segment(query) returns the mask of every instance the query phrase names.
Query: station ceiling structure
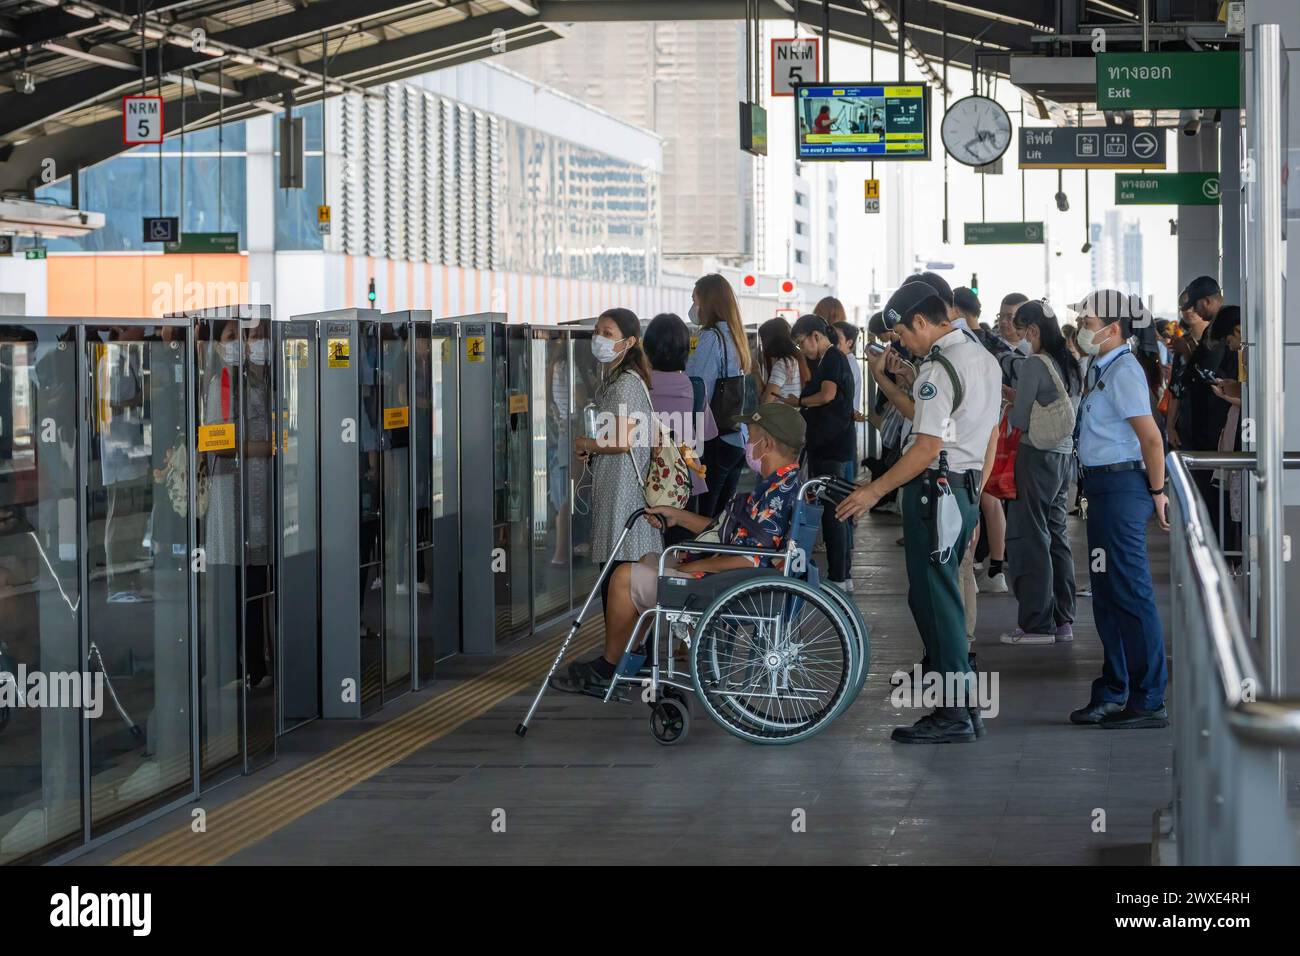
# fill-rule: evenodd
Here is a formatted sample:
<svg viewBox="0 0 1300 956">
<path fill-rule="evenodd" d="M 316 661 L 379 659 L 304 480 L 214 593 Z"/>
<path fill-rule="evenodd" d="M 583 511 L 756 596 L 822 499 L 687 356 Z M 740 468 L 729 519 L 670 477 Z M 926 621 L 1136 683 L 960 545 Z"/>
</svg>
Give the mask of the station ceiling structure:
<svg viewBox="0 0 1300 956">
<path fill-rule="evenodd" d="M 0 0 L 0 195 L 31 194 L 51 167 L 59 178 L 123 152 L 121 96 L 145 91 L 165 98 L 165 134 L 194 130 L 350 91 L 366 92 L 381 84 L 563 37 L 567 23 L 663 20 L 739 20 L 745 17 L 746 0 L 310 0 Z M 761 19 L 796 19 L 833 38 L 897 51 L 899 18 L 905 21 L 908 56 L 976 65 L 991 74 L 1008 75 L 1010 53 L 1053 53 L 1088 40 L 1086 29 L 1098 24 L 1133 33 L 1145 4 L 1153 21 L 1212 24 L 1218 0 L 812 0 L 758 0 Z"/>
</svg>

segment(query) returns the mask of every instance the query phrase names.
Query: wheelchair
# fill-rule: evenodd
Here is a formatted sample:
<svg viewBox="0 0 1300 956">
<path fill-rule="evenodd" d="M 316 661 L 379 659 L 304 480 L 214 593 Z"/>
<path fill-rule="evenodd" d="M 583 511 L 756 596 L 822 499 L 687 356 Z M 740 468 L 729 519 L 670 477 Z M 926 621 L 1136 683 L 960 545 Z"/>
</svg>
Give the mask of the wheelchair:
<svg viewBox="0 0 1300 956">
<path fill-rule="evenodd" d="M 639 616 L 603 701 L 630 700 L 637 696 L 650 706 L 649 724 L 652 737 L 664 746 L 682 742 L 690 732 L 693 697 L 711 719 L 739 738 L 758 744 L 789 744 L 814 736 L 854 702 L 865 680 L 869 661 L 869 632 L 858 609 L 840 588 L 820 582 L 818 568 L 810 558 L 825 505 L 838 503 L 853 487 L 838 477 L 817 477 L 801 485 L 784 549 L 776 550 L 690 541 L 666 548 L 660 558 L 656 605 Z M 740 555 L 772 558 L 780 567 L 743 568 L 684 578 L 664 575 L 668 555 L 678 551 L 707 555 Z M 523 738 L 543 696 L 612 565 L 608 562 L 567 634 L 516 734 Z M 644 512 L 640 509 L 627 520 L 613 553 Z M 678 661 L 673 650 L 678 643 L 690 650 L 687 662 Z"/>
</svg>

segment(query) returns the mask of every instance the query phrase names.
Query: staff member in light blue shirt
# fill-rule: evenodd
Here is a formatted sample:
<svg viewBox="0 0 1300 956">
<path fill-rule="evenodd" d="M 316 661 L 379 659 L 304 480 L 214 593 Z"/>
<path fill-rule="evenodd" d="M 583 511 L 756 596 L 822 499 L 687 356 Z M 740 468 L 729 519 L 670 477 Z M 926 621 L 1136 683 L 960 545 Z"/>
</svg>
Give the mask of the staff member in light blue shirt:
<svg viewBox="0 0 1300 956">
<path fill-rule="evenodd" d="M 1162 531 L 1169 528 L 1162 436 L 1152 414 L 1146 375 L 1129 347 L 1129 335 L 1139 321 L 1152 321 L 1139 302 L 1114 290 L 1092 292 L 1074 308 L 1079 314 L 1078 345 L 1093 358 L 1076 420 L 1077 447 L 1087 508 L 1087 531 L 1094 618 L 1104 650 L 1103 675 L 1093 683 L 1090 704 L 1069 714 L 1071 722 L 1113 729 L 1161 728 L 1169 725 L 1165 704 L 1167 669 L 1162 625 L 1155 602 L 1146 544 L 1146 524 L 1154 512 Z"/>
</svg>

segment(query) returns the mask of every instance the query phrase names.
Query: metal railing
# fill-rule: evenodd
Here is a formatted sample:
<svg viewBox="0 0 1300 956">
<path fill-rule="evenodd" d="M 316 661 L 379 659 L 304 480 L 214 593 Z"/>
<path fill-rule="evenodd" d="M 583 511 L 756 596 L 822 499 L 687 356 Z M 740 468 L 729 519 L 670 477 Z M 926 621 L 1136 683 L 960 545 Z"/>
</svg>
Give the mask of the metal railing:
<svg viewBox="0 0 1300 956">
<path fill-rule="evenodd" d="M 1283 752 L 1300 746 L 1300 701 L 1267 692 L 1245 624 L 1239 594 L 1211 528 L 1207 507 L 1191 478 L 1190 468 L 1254 469 L 1253 453 L 1173 453 L 1168 455 L 1167 466 L 1171 489 L 1171 571 L 1172 583 L 1170 632 L 1176 639 L 1174 790 L 1174 829 L 1179 862 L 1184 865 L 1295 864 L 1300 861 L 1295 824 L 1288 818 Z M 1300 454 L 1284 455 L 1287 468 L 1300 468 Z"/>
</svg>

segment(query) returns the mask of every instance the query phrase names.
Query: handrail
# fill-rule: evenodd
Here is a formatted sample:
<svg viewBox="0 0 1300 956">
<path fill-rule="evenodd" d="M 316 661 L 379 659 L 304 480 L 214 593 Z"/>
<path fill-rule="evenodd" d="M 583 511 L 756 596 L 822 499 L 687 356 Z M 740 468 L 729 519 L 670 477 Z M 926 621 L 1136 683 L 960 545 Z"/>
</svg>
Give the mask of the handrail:
<svg viewBox="0 0 1300 956">
<path fill-rule="evenodd" d="M 1242 626 L 1243 619 L 1237 595 L 1222 555 L 1210 542 L 1206 530 L 1210 525 L 1208 511 L 1189 474 L 1188 463 L 1205 467 L 1248 468 L 1255 457 L 1248 453 L 1222 453 L 1218 455 L 1171 452 L 1165 462 L 1170 483 L 1186 532 L 1190 561 L 1199 586 L 1186 598 L 1197 602 L 1210 639 L 1219 680 L 1229 714 L 1229 724 L 1236 736 L 1259 743 L 1288 747 L 1300 747 L 1300 700 L 1261 699 L 1249 689 L 1263 687 L 1251 649 L 1251 644 Z M 1296 467 L 1300 467 L 1300 455 L 1295 455 Z"/>
<path fill-rule="evenodd" d="M 1257 458 L 1255 452 L 1245 451 L 1222 452 L 1180 451 L 1176 452 L 1185 465 L 1197 469 L 1251 470 L 1256 466 Z M 1284 468 L 1288 470 L 1300 470 L 1300 452 L 1284 452 Z"/>
</svg>

